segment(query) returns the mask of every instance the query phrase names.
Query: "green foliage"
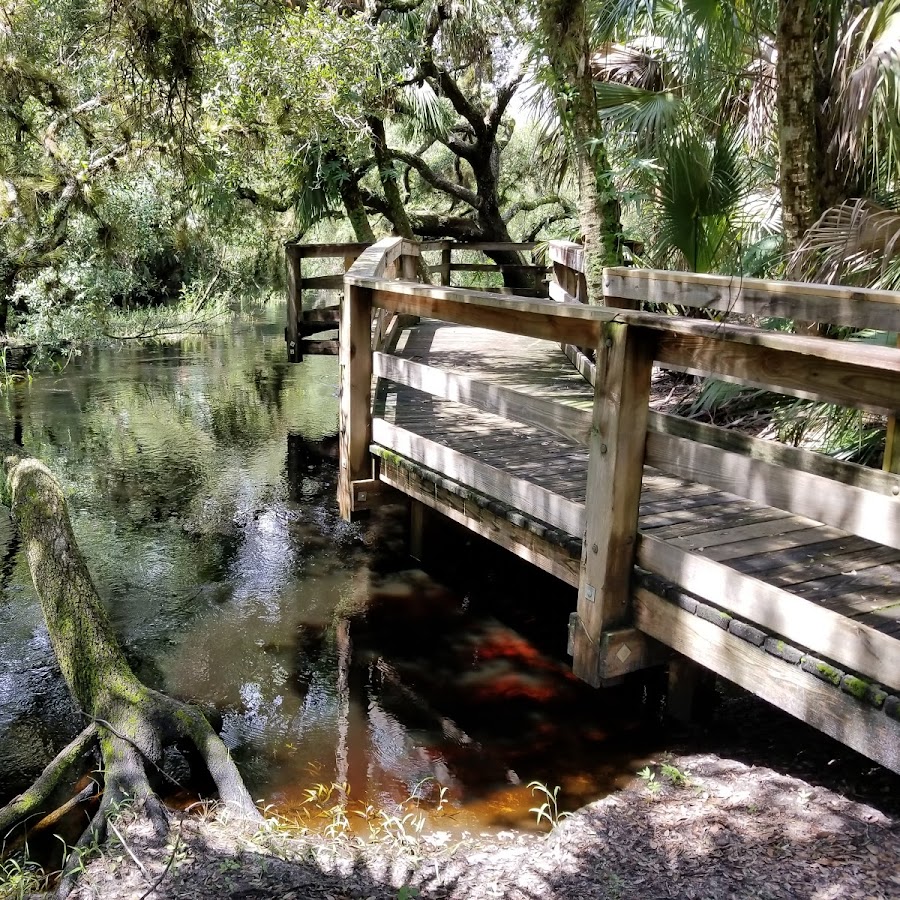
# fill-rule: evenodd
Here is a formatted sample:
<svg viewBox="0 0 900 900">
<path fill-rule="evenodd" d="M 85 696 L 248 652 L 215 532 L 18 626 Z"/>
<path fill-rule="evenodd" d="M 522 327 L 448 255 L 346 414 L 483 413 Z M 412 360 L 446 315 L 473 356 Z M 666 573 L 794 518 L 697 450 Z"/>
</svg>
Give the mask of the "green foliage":
<svg viewBox="0 0 900 900">
<path fill-rule="evenodd" d="M 664 784 L 667 784 L 674 788 L 683 788 L 690 785 L 690 773 L 682 770 L 669 762 L 664 761 L 654 768 L 646 766 L 636 774 L 643 781 L 648 792 L 653 796 L 659 794 Z"/>
<path fill-rule="evenodd" d="M 47 875 L 39 865 L 26 856 L 12 856 L 0 862 L 0 900 L 22 900 L 40 891 L 46 887 Z"/>
<path fill-rule="evenodd" d="M 748 190 L 748 182 L 741 161 L 742 148 L 729 134 L 721 132 L 712 140 L 690 134 L 679 135 L 666 149 L 666 156 L 657 182 L 661 223 L 656 253 L 660 259 L 675 261 L 690 271 L 711 272 L 729 249 L 735 233 L 733 221 Z"/>
<path fill-rule="evenodd" d="M 531 781 L 528 786 L 533 794 L 541 795 L 546 799 L 539 806 L 528 810 L 536 815 L 537 825 L 545 820 L 552 829 L 566 818 L 570 817 L 571 813 L 559 810 L 558 802 L 559 786 L 555 786 L 551 791 L 545 784 L 538 781 Z"/>
</svg>

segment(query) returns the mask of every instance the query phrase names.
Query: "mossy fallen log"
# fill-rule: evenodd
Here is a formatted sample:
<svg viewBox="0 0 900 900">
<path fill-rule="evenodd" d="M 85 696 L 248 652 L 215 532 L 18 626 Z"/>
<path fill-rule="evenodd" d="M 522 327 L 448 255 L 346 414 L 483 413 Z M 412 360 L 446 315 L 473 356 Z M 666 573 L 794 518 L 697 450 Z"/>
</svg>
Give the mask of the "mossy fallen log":
<svg viewBox="0 0 900 900">
<path fill-rule="evenodd" d="M 125 799 L 131 799 L 152 822 L 160 838 L 168 832 L 168 813 L 151 786 L 148 774 L 160 770 L 164 748 L 174 743 L 196 747 L 216 786 L 220 801 L 245 820 L 262 820 L 227 749 L 199 710 L 146 686 L 135 675 L 126 660 L 75 539 L 62 489 L 49 470 L 40 461 L 12 456 L 5 459 L 9 505 L 17 525 L 53 647 L 64 678 L 87 721 L 86 729 L 52 760 L 31 788 L 0 809 L 0 834 L 6 834 L 42 810 L 52 794 L 88 751 L 100 751 L 103 794 L 98 809 L 75 848 L 105 840 L 109 817 Z M 71 889 L 77 869 L 77 851 L 65 866 L 57 894 L 64 897 Z"/>
</svg>

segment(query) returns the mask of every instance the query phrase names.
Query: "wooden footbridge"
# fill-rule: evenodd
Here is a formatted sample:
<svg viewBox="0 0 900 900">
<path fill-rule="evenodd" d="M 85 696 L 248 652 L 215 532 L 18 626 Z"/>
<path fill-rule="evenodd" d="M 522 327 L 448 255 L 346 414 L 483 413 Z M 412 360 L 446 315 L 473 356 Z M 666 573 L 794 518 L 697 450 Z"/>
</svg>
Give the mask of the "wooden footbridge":
<svg viewBox="0 0 900 900">
<path fill-rule="evenodd" d="M 340 508 L 345 518 L 376 503 L 386 484 L 577 587 L 577 604 L 569 623 L 574 673 L 597 687 L 649 666 L 668 663 L 673 705 L 698 664 L 730 680 L 900 773 L 900 477 L 892 417 L 884 470 L 876 470 L 652 410 L 651 381 L 660 366 L 893 417 L 900 407 L 900 349 L 771 331 L 731 321 L 771 316 L 896 332 L 900 329 L 900 294 L 631 269 L 606 270 L 604 307 L 583 304 L 582 253 L 576 245 L 552 241 L 550 298 L 526 298 L 416 282 L 421 246 L 392 237 L 363 250 L 347 272 L 340 320 L 341 416 Z M 643 311 L 646 304 L 717 310 L 721 321 Z"/>
</svg>

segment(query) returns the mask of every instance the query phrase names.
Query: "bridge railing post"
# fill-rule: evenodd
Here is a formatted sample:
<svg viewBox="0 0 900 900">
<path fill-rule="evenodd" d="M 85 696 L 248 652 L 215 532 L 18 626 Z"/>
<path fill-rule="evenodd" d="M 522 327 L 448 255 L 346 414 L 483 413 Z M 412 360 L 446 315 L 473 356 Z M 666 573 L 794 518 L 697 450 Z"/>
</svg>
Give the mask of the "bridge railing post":
<svg viewBox="0 0 900 900">
<path fill-rule="evenodd" d="M 609 631 L 631 625 L 631 576 L 635 553 L 655 338 L 648 331 L 620 323 L 608 323 L 603 327 L 596 353 L 596 375 L 589 452 L 584 533 L 576 617 L 572 636 L 574 674 L 596 687 L 604 683 L 626 664 L 624 657 L 640 648 L 603 639 Z M 618 667 L 608 658 L 611 653 L 619 654 Z"/>
<path fill-rule="evenodd" d="M 371 388 L 373 367 L 372 346 L 372 295 L 370 289 L 348 284 L 342 304 L 339 335 L 340 387 L 340 462 L 338 488 L 339 511 L 342 519 L 350 520 L 354 507 L 354 482 L 372 480 L 372 458 L 369 450 L 372 426 Z"/>
<path fill-rule="evenodd" d="M 441 249 L 440 278 L 440 284 L 443 286 L 451 286 L 452 260 L 452 243 L 449 241 L 445 241 Z"/>
<path fill-rule="evenodd" d="M 900 474 L 900 408 L 888 417 L 886 431 L 885 447 L 882 467 L 884 471 Z M 895 342 L 900 349 L 900 333 Z"/>
<path fill-rule="evenodd" d="M 288 350 L 288 361 L 293 362 L 299 362 L 302 358 L 301 338 L 299 325 L 302 308 L 302 290 L 301 251 L 299 246 L 289 242 L 285 247 L 287 274 L 287 315 L 286 338 Z"/>
</svg>

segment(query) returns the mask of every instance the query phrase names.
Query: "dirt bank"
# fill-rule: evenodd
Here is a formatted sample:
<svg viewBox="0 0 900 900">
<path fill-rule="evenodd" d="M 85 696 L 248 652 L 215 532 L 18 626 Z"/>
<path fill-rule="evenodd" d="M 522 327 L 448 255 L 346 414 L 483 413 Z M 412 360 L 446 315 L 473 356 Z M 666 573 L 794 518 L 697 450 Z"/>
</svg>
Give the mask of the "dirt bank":
<svg viewBox="0 0 900 900">
<path fill-rule="evenodd" d="M 669 757 L 669 774 L 655 766 L 652 780 L 637 778 L 630 787 L 578 811 L 544 836 L 504 832 L 491 836 L 454 836 L 447 832 L 427 833 L 407 848 L 387 843 L 361 845 L 353 839 L 291 836 L 275 829 L 243 837 L 223 822 L 189 816 L 177 822 L 167 847 L 153 847 L 149 831 L 127 824 L 121 832 L 144 871 L 119 844 L 88 863 L 74 897 L 119 900 L 155 897 L 167 900 L 263 900 L 405 900 L 420 898 L 596 900 L 723 900 L 727 898 L 802 898 L 806 900 L 854 900 L 900 898 L 900 828 L 894 817 L 801 779 L 710 754 Z"/>
</svg>

